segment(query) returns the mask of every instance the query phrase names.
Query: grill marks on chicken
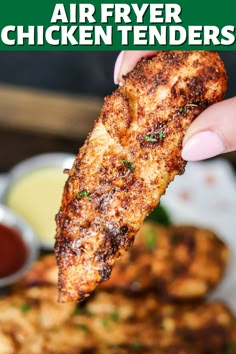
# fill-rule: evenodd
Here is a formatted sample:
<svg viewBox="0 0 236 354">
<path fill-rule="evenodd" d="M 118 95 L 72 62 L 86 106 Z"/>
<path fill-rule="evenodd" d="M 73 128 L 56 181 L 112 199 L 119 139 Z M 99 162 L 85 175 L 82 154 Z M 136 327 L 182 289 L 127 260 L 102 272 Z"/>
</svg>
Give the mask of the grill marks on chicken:
<svg viewBox="0 0 236 354">
<path fill-rule="evenodd" d="M 59 269 L 59 301 L 63 302 L 83 299 L 89 295 L 100 282 L 109 278 L 113 266 L 117 258 L 132 245 L 134 238 L 144 219 L 159 202 L 161 196 L 176 174 L 183 174 L 185 163 L 181 157 L 182 140 L 187 129 L 193 120 L 209 105 L 222 99 L 225 93 L 227 80 L 224 67 L 218 55 L 213 52 L 195 51 L 189 52 L 171 51 L 169 52 L 159 52 L 152 58 L 142 59 L 130 73 L 125 76 L 123 85 L 106 98 L 101 113 L 84 145 L 80 150 L 72 168 L 65 186 L 61 207 L 57 217 L 57 230 L 55 250 Z"/>
</svg>

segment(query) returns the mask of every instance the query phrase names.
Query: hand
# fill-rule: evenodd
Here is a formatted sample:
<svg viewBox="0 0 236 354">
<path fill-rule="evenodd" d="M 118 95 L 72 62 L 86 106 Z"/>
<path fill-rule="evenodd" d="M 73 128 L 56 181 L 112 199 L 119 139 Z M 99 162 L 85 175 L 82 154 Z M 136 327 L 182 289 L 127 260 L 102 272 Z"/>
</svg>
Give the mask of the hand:
<svg viewBox="0 0 236 354">
<path fill-rule="evenodd" d="M 194 161 L 206 159 L 220 154 L 236 150 L 236 97 L 212 105 L 199 115 L 191 125 L 186 134 L 183 143 L 182 156 L 185 161 Z M 155 54 L 155 51 L 122 51 L 119 55 L 116 62 L 114 73 L 114 82 L 117 84 L 122 81 L 122 76 L 130 71 L 135 65 L 139 59 Z"/>
</svg>

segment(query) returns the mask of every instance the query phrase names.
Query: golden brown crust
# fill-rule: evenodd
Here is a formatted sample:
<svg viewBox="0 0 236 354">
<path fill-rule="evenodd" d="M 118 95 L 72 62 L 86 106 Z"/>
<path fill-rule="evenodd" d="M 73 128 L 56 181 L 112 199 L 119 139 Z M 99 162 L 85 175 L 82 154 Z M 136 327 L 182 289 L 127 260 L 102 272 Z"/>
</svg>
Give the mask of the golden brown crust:
<svg viewBox="0 0 236 354">
<path fill-rule="evenodd" d="M 153 294 L 147 293 L 139 297 L 130 298 L 123 294 L 111 294 L 99 291 L 81 307 L 75 308 L 75 304 L 58 304 L 56 300 L 56 287 L 34 287 L 0 300 L 0 352 L 15 354 L 69 354 L 105 353 L 110 354 L 121 353 L 128 354 L 136 352 L 154 354 L 186 353 L 201 354 L 211 353 L 222 354 L 229 353 L 230 346 L 233 354 L 236 342 L 234 316 L 226 306 L 220 302 L 177 305 L 173 303 L 163 302 Z"/>
<path fill-rule="evenodd" d="M 133 243 L 134 238 L 144 219 L 157 204 L 169 183 L 174 179 L 175 175 L 183 173 L 185 164 L 181 157 L 182 140 L 187 129 L 196 116 L 209 105 L 222 99 L 226 89 L 226 73 L 222 62 L 215 52 L 195 51 L 189 52 L 173 51 L 167 52 L 163 51 L 148 59 L 142 59 L 132 71 L 124 77 L 124 85 L 116 90 L 112 95 L 106 98 L 99 118 L 79 153 L 71 170 L 65 186 L 61 208 L 57 216 L 57 230 L 55 250 L 59 269 L 59 302 L 82 300 L 89 295 L 100 282 L 109 278 L 113 266 L 118 257 Z"/>
<path fill-rule="evenodd" d="M 136 236 L 134 244 L 130 251 L 121 256 L 115 267 L 109 280 L 101 284 L 101 287 L 109 291 L 122 291 L 136 294 L 151 290 L 163 298 L 182 300 L 190 300 L 199 299 L 206 296 L 220 281 L 224 273 L 229 256 L 229 251 L 224 243 L 211 231 L 206 229 L 189 226 L 175 226 L 167 227 L 159 226 L 153 223 L 145 222 Z"/>
<path fill-rule="evenodd" d="M 17 287 L 25 287 L 49 285 L 56 285 L 58 280 L 58 271 L 57 269 L 55 255 L 53 254 L 49 254 L 42 257 L 38 260 L 36 261 L 32 267 L 20 281 L 18 282 Z"/>
</svg>

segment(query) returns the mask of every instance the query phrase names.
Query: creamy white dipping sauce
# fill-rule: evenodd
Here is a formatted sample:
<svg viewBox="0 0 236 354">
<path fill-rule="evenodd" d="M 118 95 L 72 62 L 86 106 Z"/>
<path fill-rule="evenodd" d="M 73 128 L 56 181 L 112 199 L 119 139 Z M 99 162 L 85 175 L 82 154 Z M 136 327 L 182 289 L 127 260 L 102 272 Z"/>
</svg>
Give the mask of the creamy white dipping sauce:
<svg viewBox="0 0 236 354">
<path fill-rule="evenodd" d="M 59 211 L 64 185 L 68 175 L 63 174 L 63 171 L 58 168 L 53 167 L 47 168 L 43 168 L 30 172 L 13 184 L 7 195 L 6 202 L 7 206 L 15 211 L 28 221 L 31 225 L 38 237 L 44 244 L 53 245 L 54 241 L 56 225 L 55 220 L 55 214 Z"/>
</svg>

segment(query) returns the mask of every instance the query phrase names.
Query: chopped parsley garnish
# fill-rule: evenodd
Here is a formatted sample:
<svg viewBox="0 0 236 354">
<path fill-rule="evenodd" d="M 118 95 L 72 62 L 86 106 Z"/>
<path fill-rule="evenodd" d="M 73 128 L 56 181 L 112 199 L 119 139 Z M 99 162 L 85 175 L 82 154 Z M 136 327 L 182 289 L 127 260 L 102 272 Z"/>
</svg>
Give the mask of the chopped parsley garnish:
<svg viewBox="0 0 236 354">
<path fill-rule="evenodd" d="M 85 189 L 83 190 L 82 191 L 78 193 L 77 198 L 80 199 L 84 196 L 87 200 L 90 200 L 90 194 L 88 190 Z"/>
<path fill-rule="evenodd" d="M 133 350 L 138 351 L 142 349 L 142 343 L 138 342 L 134 342 L 130 344 L 130 346 Z"/>
<path fill-rule="evenodd" d="M 76 307 L 74 311 L 74 315 L 76 315 L 81 316 L 79 315 L 93 316 L 94 314 L 86 308 Z"/>
<path fill-rule="evenodd" d="M 113 322 L 117 323 L 119 320 L 120 316 L 118 311 L 116 309 L 115 311 L 111 313 L 109 318 L 105 318 L 101 319 L 101 325 L 106 329 L 107 329 L 111 326 Z"/>
<path fill-rule="evenodd" d="M 148 133 L 148 134 L 144 136 L 144 139 L 148 142 L 157 142 L 163 140 L 163 139 L 165 136 L 164 131 L 162 130 L 157 130 L 159 131 Z"/>
<path fill-rule="evenodd" d="M 21 307 L 21 311 L 22 313 L 26 313 L 30 310 L 30 306 L 27 304 L 23 304 Z"/>
<path fill-rule="evenodd" d="M 87 325 L 85 324 L 79 324 L 76 326 L 84 332 L 87 333 L 89 332 L 89 329 Z"/>
<path fill-rule="evenodd" d="M 125 159 L 123 159 L 122 162 L 131 172 L 134 171 L 135 166 L 134 165 L 133 163 Z"/>
<path fill-rule="evenodd" d="M 156 245 L 157 237 L 157 235 L 154 229 L 150 228 L 146 234 L 144 235 L 145 239 L 145 242 L 148 249 L 153 250 Z"/>
<path fill-rule="evenodd" d="M 105 319 L 101 319 L 101 325 L 106 329 L 110 327 L 110 324 L 108 319 L 104 318 Z"/>
<path fill-rule="evenodd" d="M 159 140 L 162 140 L 165 136 L 164 132 L 162 131 L 163 130 L 159 131 Z"/>
<path fill-rule="evenodd" d="M 118 322 L 120 317 L 119 313 L 116 309 L 115 311 L 111 313 L 110 317 L 113 322 Z"/>
<path fill-rule="evenodd" d="M 74 311 L 74 315 L 80 315 L 84 314 L 84 309 L 80 308 L 81 307 L 76 307 Z"/>
<path fill-rule="evenodd" d="M 156 138 L 149 135 L 145 135 L 144 137 L 146 141 L 151 142 L 157 142 L 158 140 Z"/>
</svg>

